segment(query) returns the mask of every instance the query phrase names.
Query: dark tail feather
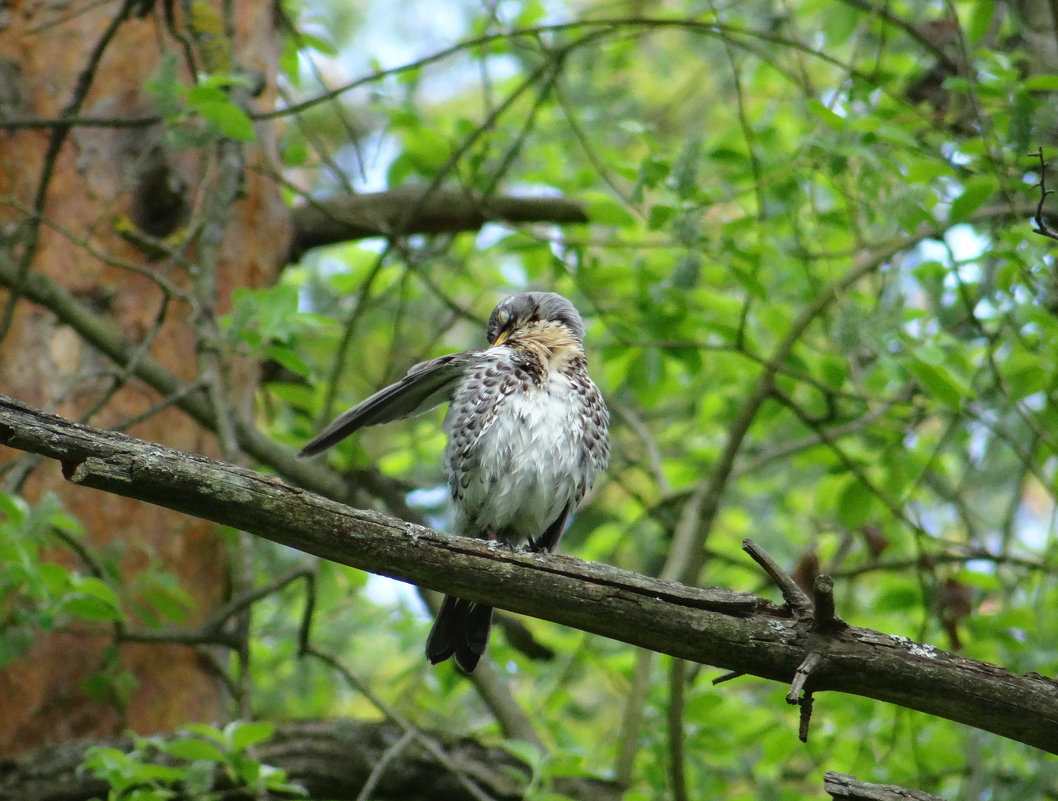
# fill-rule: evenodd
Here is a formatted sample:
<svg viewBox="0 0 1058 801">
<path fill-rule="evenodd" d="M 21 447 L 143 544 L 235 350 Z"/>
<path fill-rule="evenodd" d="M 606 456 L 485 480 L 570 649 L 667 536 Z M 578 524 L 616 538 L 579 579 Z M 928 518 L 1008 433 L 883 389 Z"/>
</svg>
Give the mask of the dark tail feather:
<svg viewBox="0 0 1058 801">
<path fill-rule="evenodd" d="M 466 602 L 452 596 L 445 596 L 440 610 L 437 615 L 426 642 L 426 655 L 432 664 L 436 664 L 449 658 L 454 655 L 456 648 L 455 643 L 463 614 L 462 607 Z"/>
<path fill-rule="evenodd" d="M 472 672 L 487 648 L 493 608 L 450 596 L 446 596 L 426 642 L 426 655 L 432 664 L 436 664 L 453 656 L 458 667 L 466 673 Z"/>
</svg>

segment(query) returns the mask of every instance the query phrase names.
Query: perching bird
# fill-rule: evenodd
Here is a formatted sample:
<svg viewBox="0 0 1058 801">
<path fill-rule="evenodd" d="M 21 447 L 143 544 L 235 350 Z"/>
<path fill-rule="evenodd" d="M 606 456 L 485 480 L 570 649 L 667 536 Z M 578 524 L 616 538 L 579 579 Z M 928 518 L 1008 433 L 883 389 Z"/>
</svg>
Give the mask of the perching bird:
<svg viewBox="0 0 1058 801">
<path fill-rule="evenodd" d="M 587 373 L 583 346 L 584 326 L 577 309 L 563 296 L 546 292 L 524 292 L 503 299 L 492 312 L 487 327 L 488 348 L 447 355 L 413 366 L 406 376 L 341 415 L 300 451 L 302 457 L 319 453 L 362 427 L 403 419 L 450 401 L 443 427 L 448 436 L 444 458 L 459 534 L 503 541 L 515 547 L 525 542 L 533 551 L 551 551 L 557 546 L 568 518 L 609 461 L 608 413 L 600 392 Z M 433 664 L 453 656 L 461 670 L 471 673 L 487 646 L 493 608 L 447 595 L 428 638 L 425 653 Z"/>
</svg>

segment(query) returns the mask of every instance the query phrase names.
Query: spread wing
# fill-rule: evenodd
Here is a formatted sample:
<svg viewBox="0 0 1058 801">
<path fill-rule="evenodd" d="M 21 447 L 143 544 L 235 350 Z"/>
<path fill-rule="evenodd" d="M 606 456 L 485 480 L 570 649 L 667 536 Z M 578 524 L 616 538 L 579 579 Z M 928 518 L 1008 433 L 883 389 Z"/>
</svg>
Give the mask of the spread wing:
<svg viewBox="0 0 1058 801">
<path fill-rule="evenodd" d="M 414 365 L 401 380 L 377 392 L 335 419 L 299 452 L 299 456 L 311 456 L 321 452 L 363 427 L 395 421 L 425 412 L 451 399 L 456 385 L 479 352 L 471 351 L 448 355 Z"/>
</svg>

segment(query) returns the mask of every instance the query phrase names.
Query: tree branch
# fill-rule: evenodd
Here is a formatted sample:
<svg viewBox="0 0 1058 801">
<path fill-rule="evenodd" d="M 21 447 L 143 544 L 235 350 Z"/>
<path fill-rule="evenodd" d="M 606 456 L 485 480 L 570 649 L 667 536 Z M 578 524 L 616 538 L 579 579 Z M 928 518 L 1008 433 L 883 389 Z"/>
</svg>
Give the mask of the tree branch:
<svg viewBox="0 0 1058 801">
<path fill-rule="evenodd" d="M 293 261 L 310 248 L 351 240 L 381 236 L 452 233 L 479 230 L 486 222 L 533 223 L 539 222 L 564 224 L 589 222 L 583 204 L 563 197 L 502 197 L 479 198 L 466 191 L 437 189 L 424 196 L 421 188 L 405 187 L 384 192 L 356 195 L 342 195 L 311 201 L 292 210 L 294 234 L 289 261 Z"/>
<path fill-rule="evenodd" d="M 888 784 L 878 784 L 863 782 L 853 776 L 827 771 L 824 778 L 824 790 L 837 801 L 946 801 L 941 797 L 924 792 Z"/>
<path fill-rule="evenodd" d="M 74 483 L 146 501 L 234 527 L 332 561 L 569 626 L 681 658 L 788 683 L 821 636 L 811 619 L 795 619 L 787 609 L 753 595 L 716 588 L 691 587 L 569 557 L 495 548 L 485 541 L 449 535 L 367 511 L 352 509 L 251 470 L 119 434 L 77 425 L 0 395 L 0 443 L 61 461 L 64 475 Z M 1005 669 L 880 632 L 851 626 L 827 633 L 826 665 L 812 675 L 812 693 L 834 690 L 882 700 L 969 725 L 1058 754 L 1058 683 L 1037 674 L 1017 675 Z"/>
</svg>

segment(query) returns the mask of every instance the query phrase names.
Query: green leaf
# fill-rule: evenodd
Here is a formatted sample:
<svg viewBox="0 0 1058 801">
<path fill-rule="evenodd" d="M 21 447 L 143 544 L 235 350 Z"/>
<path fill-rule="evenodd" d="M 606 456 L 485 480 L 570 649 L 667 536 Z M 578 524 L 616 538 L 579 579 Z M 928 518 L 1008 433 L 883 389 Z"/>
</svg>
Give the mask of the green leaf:
<svg viewBox="0 0 1058 801">
<path fill-rule="evenodd" d="M 995 5 L 993 0 L 976 0 L 972 5 L 972 9 L 966 28 L 966 36 L 971 44 L 978 45 L 983 39 L 991 27 L 995 18 Z"/>
<path fill-rule="evenodd" d="M 767 297 L 767 290 L 757 277 L 757 276 L 748 270 L 731 264 L 731 272 L 741 286 L 752 296 L 757 299 L 763 299 Z"/>
<path fill-rule="evenodd" d="M 95 775 L 101 775 L 96 771 L 114 771 L 128 762 L 128 756 L 122 751 L 113 747 L 89 746 L 85 750 L 83 766 L 88 769 Z"/>
<path fill-rule="evenodd" d="M 405 132 L 402 137 L 404 155 L 409 158 L 418 173 L 425 175 L 432 175 L 449 160 L 452 152 L 452 145 L 444 135 L 433 129 L 422 127 L 416 127 Z"/>
<path fill-rule="evenodd" d="M 112 588 L 99 578 L 72 575 L 70 584 L 73 591 L 62 600 L 62 609 L 73 616 L 92 621 L 111 621 L 123 619 L 120 601 Z"/>
<path fill-rule="evenodd" d="M 243 753 L 236 753 L 229 758 L 228 769 L 237 777 L 238 781 L 247 787 L 259 787 L 263 785 L 262 775 L 266 767 L 256 760 Z"/>
<path fill-rule="evenodd" d="M 998 185 L 995 179 L 990 176 L 975 176 L 965 183 L 962 193 L 952 202 L 949 214 L 949 224 L 954 224 L 968 219 L 972 213 L 978 209 L 996 193 Z"/>
<path fill-rule="evenodd" d="M 647 225 L 650 230 L 660 230 L 668 226 L 673 219 L 675 219 L 679 212 L 675 206 L 668 204 L 656 204 L 651 206 L 648 212 Z"/>
<path fill-rule="evenodd" d="M 144 87 L 148 93 L 152 95 L 156 107 L 161 116 L 168 119 L 177 115 L 182 111 L 181 88 L 179 81 L 179 58 L 175 52 L 168 52 L 161 57 L 155 70 L 151 77 L 145 82 Z"/>
<path fill-rule="evenodd" d="M 1026 90 L 1033 91 L 1054 91 L 1058 90 L 1058 74 L 1042 74 L 1029 77 L 1024 80 L 1023 85 Z"/>
<path fill-rule="evenodd" d="M 1019 343 L 1012 348 L 1002 363 L 1001 370 L 1004 377 L 1007 391 L 1012 400 L 1019 400 L 1033 394 L 1046 391 L 1048 382 L 1051 378 L 1049 371 L 1041 370 L 1040 355 L 1029 351 Z"/>
<path fill-rule="evenodd" d="M 953 377 L 951 373 L 941 364 L 931 364 L 916 357 L 912 357 L 907 360 L 906 365 L 909 371 L 923 389 L 930 395 L 946 405 L 956 409 L 961 408 L 964 399 L 970 395 L 969 390 Z"/>
<path fill-rule="evenodd" d="M 227 756 L 222 750 L 212 743 L 193 737 L 174 740 L 165 744 L 163 750 L 169 755 L 190 761 L 206 761 L 223 764 L 227 761 Z"/>
<path fill-rule="evenodd" d="M 274 735 L 274 727 L 271 723 L 263 721 L 247 722 L 234 721 L 225 727 L 225 733 L 234 749 L 240 751 L 251 745 L 266 741 Z"/>
<path fill-rule="evenodd" d="M 856 30 L 863 18 L 863 14 L 854 6 L 845 4 L 832 4 L 823 16 L 823 28 L 829 47 L 835 47 L 845 44 Z"/>
<path fill-rule="evenodd" d="M 693 197 L 698 190 L 699 178 L 698 174 L 703 142 L 701 135 L 694 134 L 685 142 L 672 166 L 671 179 L 677 195 L 682 198 Z"/>
<path fill-rule="evenodd" d="M 193 108 L 197 108 L 204 104 L 210 104 L 215 105 L 230 102 L 228 96 L 225 91 L 214 83 L 209 83 L 203 82 L 187 89 L 185 93 L 185 99 L 188 105 Z"/>
<path fill-rule="evenodd" d="M 7 524 L 14 526 L 21 526 L 27 515 L 29 510 L 28 503 L 22 498 L 16 495 L 12 495 L 5 493 L 0 493 L 0 520 Z"/>
<path fill-rule="evenodd" d="M 943 88 L 952 92 L 961 94 L 970 92 L 970 83 L 966 78 L 954 75 L 948 75 L 942 82 Z"/>
<path fill-rule="evenodd" d="M 514 25 L 519 28 L 528 28 L 536 25 L 542 21 L 548 12 L 548 8 L 544 3 L 539 0 L 524 0 L 519 4 L 520 8 Z"/>
<path fill-rule="evenodd" d="M 607 193 L 599 191 L 582 193 L 579 198 L 586 204 L 588 217 L 592 225 L 621 227 L 632 226 L 635 222 L 635 218 L 623 204 Z"/>
<path fill-rule="evenodd" d="M 79 684 L 79 688 L 86 696 L 94 701 L 102 703 L 113 699 L 113 684 L 109 677 L 102 673 L 93 673 L 83 679 Z"/>
<path fill-rule="evenodd" d="M 281 157 L 284 165 L 288 167 L 295 167 L 305 165 L 309 158 L 310 153 L 307 144 L 302 137 L 288 136 L 281 141 Z"/>
<path fill-rule="evenodd" d="M 540 748 L 540 746 L 526 741 L 509 739 L 504 741 L 502 744 L 503 749 L 530 767 L 534 772 L 539 770 L 548 757 L 547 753 Z"/>
<path fill-rule="evenodd" d="M 838 493 L 836 505 L 836 512 L 839 522 L 848 529 L 857 529 L 869 522 L 876 511 L 877 498 L 871 490 L 856 476 L 852 474 Z"/>
<path fill-rule="evenodd" d="M 880 594 L 874 604 L 874 608 L 879 612 L 897 612 L 902 613 L 919 608 L 921 604 L 921 593 L 917 587 L 907 582 L 902 580 L 890 586 Z"/>
<path fill-rule="evenodd" d="M 702 259 L 697 253 L 689 251 L 681 255 L 673 271 L 671 282 L 675 288 L 687 290 L 692 289 L 698 284 L 700 278 Z"/>
<path fill-rule="evenodd" d="M 71 573 L 65 566 L 54 563 L 44 562 L 38 565 L 38 575 L 47 591 L 53 595 L 58 595 L 67 591 L 72 584 Z"/>
<path fill-rule="evenodd" d="M 78 576 L 73 583 L 74 588 L 82 592 L 97 598 L 106 603 L 116 608 L 120 608 L 120 602 L 116 593 L 112 587 L 100 579 L 93 576 Z"/>
<path fill-rule="evenodd" d="M 223 731 L 207 724 L 192 723 L 183 727 L 184 731 L 212 740 L 221 745 L 227 745 L 227 740 Z"/>
<path fill-rule="evenodd" d="M 248 87 L 252 84 L 248 76 L 237 74 L 212 74 L 206 76 L 200 80 L 198 84 L 190 89 L 188 93 L 192 93 L 199 89 L 220 89 L 226 98 L 226 90 L 234 86 Z"/>
<path fill-rule="evenodd" d="M 912 234 L 919 230 L 920 226 L 924 224 L 929 225 L 935 225 L 936 221 L 932 214 L 919 204 L 909 202 L 900 205 L 895 213 L 896 218 L 900 225 L 907 233 Z"/>
<path fill-rule="evenodd" d="M 215 124 L 220 131 L 225 137 L 239 141 L 252 142 L 256 139 L 252 120 L 243 110 L 233 103 L 229 102 L 214 103 L 206 102 L 196 105 L 197 111 L 206 119 Z"/>
<path fill-rule="evenodd" d="M 949 165 L 941 161 L 926 159 L 915 159 L 909 163 L 906 176 L 909 183 L 924 183 L 940 177 L 950 175 L 951 169 Z"/>
<path fill-rule="evenodd" d="M 295 374 L 303 377 L 308 378 L 312 375 L 312 369 L 299 355 L 295 350 L 281 345 L 273 345 L 265 350 L 264 355 L 269 359 L 273 360 L 280 365 Z"/>
<path fill-rule="evenodd" d="M 311 49 L 327 56 L 336 56 L 338 53 L 338 49 L 332 41 L 321 36 L 312 33 L 302 28 L 298 30 L 297 39 L 298 43 L 307 49 Z"/>
<path fill-rule="evenodd" d="M 820 363 L 817 371 L 827 385 L 835 389 L 840 389 L 844 384 L 848 377 L 848 373 L 849 367 L 847 359 L 835 356 L 824 356 Z"/>
<path fill-rule="evenodd" d="M 282 793 L 302 797 L 309 797 L 308 791 L 299 785 L 290 782 L 287 771 L 273 766 L 262 764 L 260 768 L 260 784 L 275 793 Z"/>
<path fill-rule="evenodd" d="M 809 110 L 818 118 L 831 128 L 839 131 L 844 130 L 846 126 L 846 119 L 828 108 L 819 101 L 815 99 L 811 99 L 806 102 Z"/>
<path fill-rule="evenodd" d="M 158 582 L 152 584 L 142 591 L 142 600 L 163 619 L 179 623 L 187 620 L 189 612 L 195 608 L 194 598 L 182 588 L 175 584 Z"/>
<path fill-rule="evenodd" d="M 82 594 L 74 594 L 63 599 L 61 607 L 65 612 L 73 616 L 87 621 L 104 622 L 120 620 L 123 616 L 119 610 L 95 597 Z"/>
<path fill-rule="evenodd" d="M 200 798 L 204 801 L 212 801 L 217 796 L 209 792 L 215 784 L 216 768 L 214 761 L 197 760 L 183 768 L 183 774 L 180 780 L 181 793 L 179 798 L 196 799 Z"/>
</svg>

